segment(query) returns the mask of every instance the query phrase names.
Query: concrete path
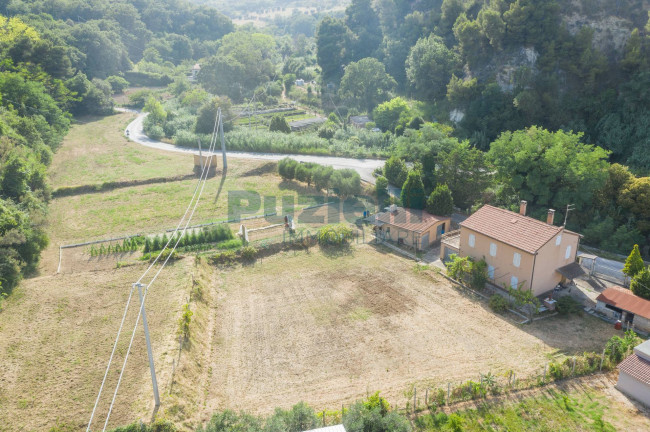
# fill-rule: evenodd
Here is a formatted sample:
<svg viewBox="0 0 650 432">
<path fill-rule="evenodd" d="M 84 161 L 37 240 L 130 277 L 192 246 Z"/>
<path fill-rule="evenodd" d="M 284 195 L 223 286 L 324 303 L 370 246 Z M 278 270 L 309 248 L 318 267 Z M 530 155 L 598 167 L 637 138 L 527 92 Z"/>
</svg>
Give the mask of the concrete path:
<svg viewBox="0 0 650 432">
<path fill-rule="evenodd" d="M 322 156 L 290 154 L 258 153 L 249 152 L 227 151 L 228 157 L 236 158 L 278 161 L 286 157 L 289 157 L 299 162 L 312 162 L 340 169 L 348 168 L 353 169 L 359 173 L 362 180 L 371 184 L 375 184 L 375 179 L 371 174 L 377 167 L 383 167 L 385 160 L 375 159 L 362 159 Z M 125 135 L 131 140 L 142 145 L 160 150 L 171 151 L 185 153 L 198 154 L 198 150 L 189 148 L 180 147 L 154 140 L 145 135 L 143 129 L 143 121 L 147 114 L 134 110 L 122 108 L 116 108 L 117 111 L 124 112 L 129 112 L 138 114 L 136 118 L 125 128 Z"/>
</svg>

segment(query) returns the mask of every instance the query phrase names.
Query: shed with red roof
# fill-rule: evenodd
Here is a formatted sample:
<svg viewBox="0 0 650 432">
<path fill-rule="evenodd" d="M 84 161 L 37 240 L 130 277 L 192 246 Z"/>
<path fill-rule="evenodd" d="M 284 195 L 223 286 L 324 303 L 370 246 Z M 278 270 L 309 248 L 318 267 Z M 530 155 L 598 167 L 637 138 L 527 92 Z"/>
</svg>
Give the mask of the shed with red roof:
<svg viewBox="0 0 650 432">
<path fill-rule="evenodd" d="M 603 291 L 597 298 L 596 311 L 611 318 L 620 320 L 626 324 L 644 332 L 650 332 L 650 301 L 635 295 L 629 289 L 618 286 L 613 286 Z"/>
</svg>

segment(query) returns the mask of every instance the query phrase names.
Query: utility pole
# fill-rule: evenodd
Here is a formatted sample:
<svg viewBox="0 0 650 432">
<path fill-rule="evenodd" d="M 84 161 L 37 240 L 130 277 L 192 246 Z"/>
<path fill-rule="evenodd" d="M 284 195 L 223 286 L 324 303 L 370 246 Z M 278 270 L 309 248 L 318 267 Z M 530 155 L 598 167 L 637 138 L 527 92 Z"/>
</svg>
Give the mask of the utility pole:
<svg viewBox="0 0 650 432">
<path fill-rule="evenodd" d="M 146 285 L 139 283 L 135 283 L 134 286 L 137 286 L 140 300 L 141 304 L 141 314 L 143 319 L 143 323 L 148 356 L 152 381 L 155 402 L 155 406 L 158 407 L 160 406 L 160 401 L 157 382 L 151 345 L 150 340 L 148 325 L 146 316 L 145 307 L 143 300 L 142 287 Z"/>
<path fill-rule="evenodd" d="M 566 208 L 565 217 L 565 218 L 563 226 L 566 227 L 566 226 L 568 215 L 569 212 L 575 209 L 575 205 L 573 204 L 567 204 Z"/>
<path fill-rule="evenodd" d="M 203 172 L 203 161 L 202 156 L 201 141 L 199 137 L 198 141 L 199 155 L 200 159 L 200 163 L 201 173 Z"/>
<path fill-rule="evenodd" d="M 227 160 L 226 156 L 225 139 L 223 127 L 223 120 L 221 110 L 221 108 L 218 108 L 219 129 L 219 133 L 221 138 L 221 143 L 223 158 L 223 171 L 226 172 L 227 170 Z"/>
</svg>

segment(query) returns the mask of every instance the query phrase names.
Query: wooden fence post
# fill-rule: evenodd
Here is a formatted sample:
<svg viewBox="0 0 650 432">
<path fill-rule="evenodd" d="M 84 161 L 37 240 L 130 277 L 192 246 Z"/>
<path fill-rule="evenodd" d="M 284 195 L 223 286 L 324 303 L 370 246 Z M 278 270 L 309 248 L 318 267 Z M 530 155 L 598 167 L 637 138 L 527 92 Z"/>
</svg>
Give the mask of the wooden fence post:
<svg viewBox="0 0 650 432">
<path fill-rule="evenodd" d="M 451 384 L 449 383 L 448 382 L 447 398 L 446 403 L 447 401 L 447 405 L 449 405 L 450 393 L 450 388 Z"/>
<path fill-rule="evenodd" d="M 604 348 L 601 356 L 601 359 L 599 371 L 603 371 L 602 370 L 605 354 L 606 348 Z"/>
<path fill-rule="evenodd" d="M 428 386 L 425 390 L 425 406 L 429 407 L 428 406 Z"/>
<path fill-rule="evenodd" d="M 414 387 L 413 396 L 413 413 L 417 412 L 416 411 L 417 404 L 416 403 L 416 399 L 417 391 L 416 387 Z"/>
</svg>

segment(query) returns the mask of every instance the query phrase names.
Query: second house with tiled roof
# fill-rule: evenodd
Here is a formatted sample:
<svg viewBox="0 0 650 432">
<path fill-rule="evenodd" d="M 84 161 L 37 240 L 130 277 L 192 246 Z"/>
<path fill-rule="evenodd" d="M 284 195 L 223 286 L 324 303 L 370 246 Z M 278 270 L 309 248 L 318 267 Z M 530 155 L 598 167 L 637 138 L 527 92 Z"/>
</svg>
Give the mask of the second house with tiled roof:
<svg viewBox="0 0 650 432">
<path fill-rule="evenodd" d="M 491 282 L 497 286 L 530 289 L 537 296 L 552 290 L 557 284 L 580 275 L 583 271 L 575 261 L 580 235 L 553 224 L 554 210 L 549 210 L 547 221 L 545 222 L 526 216 L 526 201 L 521 201 L 520 214 L 488 205 L 482 207 L 460 224 L 460 230 L 442 238 L 441 257 L 446 259 L 452 252 L 462 257 L 469 256 L 477 260 L 484 259 L 488 266 L 488 276 Z"/>
</svg>

